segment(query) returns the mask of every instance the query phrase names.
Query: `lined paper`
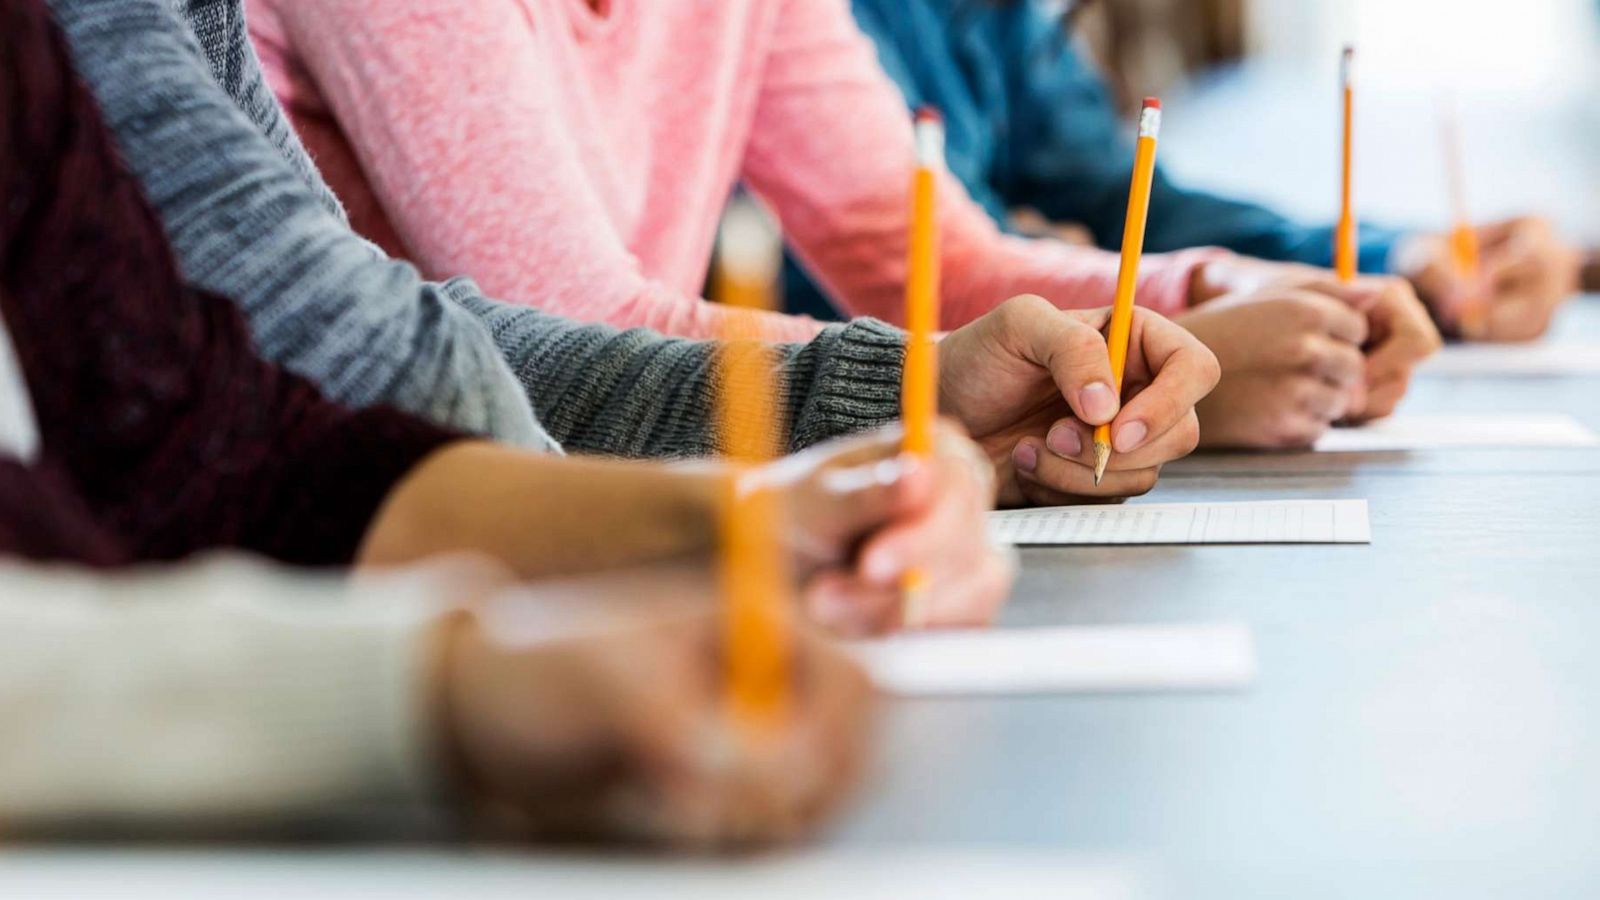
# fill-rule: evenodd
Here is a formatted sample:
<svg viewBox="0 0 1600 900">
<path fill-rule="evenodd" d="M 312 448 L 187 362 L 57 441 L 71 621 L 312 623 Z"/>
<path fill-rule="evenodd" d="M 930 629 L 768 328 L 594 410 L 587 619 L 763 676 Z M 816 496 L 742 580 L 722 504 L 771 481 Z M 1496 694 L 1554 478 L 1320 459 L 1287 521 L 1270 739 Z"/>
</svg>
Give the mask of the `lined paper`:
<svg viewBox="0 0 1600 900">
<path fill-rule="evenodd" d="M 1317 452 L 1358 452 L 1452 448 L 1587 447 L 1600 446 L 1600 437 L 1573 417 L 1565 415 L 1507 414 L 1482 414 L 1478 415 L 1399 415 L 1359 427 L 1332 429 L 1314 445 Z"/>
<path fill-rule="evenodd" d="M 1190 626 L 1109 626 L 914 633 L 877 641 L 853 643 L 849 648 L 883 691 L 902 696 L 1029 695 L 1141 691 L 1242 689 L 1254 680 L 1257 667 L 1251 630 L 1238 625 L 1194 625 Z"/>
<path fill-rule="evenodd" d="M 999 543 L 1029 546 L 1063 545 L 1317 543 L 1336 544 L 1363 544 L 1372 541 L 1366 500 L 1294 500 L 1284 501 L 1183 504 L 1129 504 L 1117 506 L 1072 506 L 991 512 L 988 524 L 991 537 Z"/>
<path fill-rule="evenodd" d="M 1460 376 L 1502 376 L 1545 377 L 1580 374 L 1600 374 L 1600 342 L 1557 341 L 1526 344 L 1458 344 L 1445 347 L 1418 368 L 1419 373 L 1427 375 Z"/>
</svg>

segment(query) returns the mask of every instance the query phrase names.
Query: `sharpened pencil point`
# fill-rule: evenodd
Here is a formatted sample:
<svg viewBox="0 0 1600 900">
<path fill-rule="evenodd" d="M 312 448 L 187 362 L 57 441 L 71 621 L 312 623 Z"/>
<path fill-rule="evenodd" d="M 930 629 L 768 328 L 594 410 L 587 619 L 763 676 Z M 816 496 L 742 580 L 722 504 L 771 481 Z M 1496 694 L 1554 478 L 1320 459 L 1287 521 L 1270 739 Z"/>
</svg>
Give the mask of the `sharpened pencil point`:
<svg viewBox="0 0 1600 900">
<path fill-rule="evenodd" d="M 1095 464 L 1094 469 L 1094 483 L 1097 487 L 1101 484 L 1111 456 L 1111 447 L 1108 443 L 1096 441 L 1094 447 Z"/>
</svg>

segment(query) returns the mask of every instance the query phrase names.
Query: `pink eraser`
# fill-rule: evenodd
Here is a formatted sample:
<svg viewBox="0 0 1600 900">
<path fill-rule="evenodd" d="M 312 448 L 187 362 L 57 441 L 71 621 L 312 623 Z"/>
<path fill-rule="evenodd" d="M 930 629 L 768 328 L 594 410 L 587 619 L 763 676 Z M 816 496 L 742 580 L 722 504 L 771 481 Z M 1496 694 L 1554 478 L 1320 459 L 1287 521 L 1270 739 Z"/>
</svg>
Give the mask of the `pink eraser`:
<svg viewBox="0 0 1600 900">
<path fill-rule="evenodd" d="M 938 109 L 932 106 L 926 105 L 917 108 L 915 112 L 915 121 L 920 122 L 942 122 L 942 116 Z"/>
<path fill-rule="evenodd" d="M 1143 101 L 1142 109 L 1161 109 L 1162 107 L 1161 101 L 1155 97 L 1146 97 Z"/>
</svg>

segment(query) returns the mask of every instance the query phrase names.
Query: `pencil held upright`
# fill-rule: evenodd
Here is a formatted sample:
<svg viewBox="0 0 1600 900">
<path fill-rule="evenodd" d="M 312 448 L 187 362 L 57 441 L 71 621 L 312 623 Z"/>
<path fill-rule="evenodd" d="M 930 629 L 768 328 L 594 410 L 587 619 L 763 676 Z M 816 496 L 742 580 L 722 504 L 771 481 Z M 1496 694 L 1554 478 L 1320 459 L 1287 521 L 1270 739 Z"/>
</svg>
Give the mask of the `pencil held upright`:
<svg viewBox="0 0 1600 900">
<path fill-rule="evenodd" d="M 929 457 L 933 454 L 937 411 L 938 362 L 936 336 L 939 329 L 940 264 L 937 184 L 944 162 L 944 127 L 938 113 L 926 108 L 917 112 L 915 124 L 917 163 L 912 183 L 909 251 L 905 316 L 908 338 L 902 394 L 904 437 L 903 450 L 909 455 Z M 903 625 L 918 628 L 926 619 L 926 599 L 930 585 L 925 571 L 911 570 L 902 579 Z"/>
<path fill-rule="evenodd" d="M 1146 98 L 1142 107 L 1122 245 L 1120 266 L 1113 308 L 1107 336 L 1110 365 L 1115 390 L 1121 393 L 1129 347 L 1139 269 L 1144 246 L 1161 119 L 1161 103 L 1156 98 Z M 1094 479 L 1096 486 L 1102 481 L 1112 453 L 1112 436 L 1110 422 L 1096 427 L 1093 440 L 1095 461 Z"/>
<path fill-rule="evenodd" d="M 1337 277 L 1347 283 L 1356 277 L 1358 269 L 1358 223 L 1354 207 L 1353 173 L 1354 169 L 1354 71 L 1355 51 L 1353 46 L 1346 46 L 1343 51 L 1340 74 L 1342 103 L 1342 124 L 1340 210 L 1336 233 L 1334 260 Z"/>
<path fill-rule="evenodd" d="M 769 345 L 753 339 L 755 327 L 741 327 L 742 318 L 732 315 L 718 359 L 717 411 L 720 442 L 734 472 L 723 486 L 720 545 L 719 585 L 723 602 L 723 642 L 727 709 L 737 725 L 760 732 L 783 724 L 791 704 L 789 617 L 793 608 L 792 566 L 779 538 L 780 500 L 772 491 L 753 489 L 746 474 L 752 468 L 776 457 L 782 447 L 774 373 L 775 360 Z M 751 201 L 738 201 L 730 208 L 719 241 L 716 292 L 722 303 L 754 311 L 775 308 L 776 283 L 781 265 L 781 243 L 764 212 Z"/>
</svg>

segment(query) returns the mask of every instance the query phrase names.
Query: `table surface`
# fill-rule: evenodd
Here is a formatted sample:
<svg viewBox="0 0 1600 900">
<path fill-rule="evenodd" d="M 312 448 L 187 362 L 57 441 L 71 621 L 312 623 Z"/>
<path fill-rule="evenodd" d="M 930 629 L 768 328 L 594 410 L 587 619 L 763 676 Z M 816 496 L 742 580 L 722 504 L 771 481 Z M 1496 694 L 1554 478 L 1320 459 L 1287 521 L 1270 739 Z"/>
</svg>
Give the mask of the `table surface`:
<svg viewBox="0 0 1600 900">
<path fill-rule="evenodd" d="M 1254 627 L 1261 669 L 1256 685 L 1241 693 L 900 701 L 890 708 L 873 777 L 855 809 L 790 869 L 754 881 L 706 882 L 698 869 L 665 878 L 527 857 L 483 856 L 471 848 L 127 852 L 88 848 L 0 853 L 0 896 L 348 896 L 749 896 L 760 883 L 763 896 L 841 895 L 840 882 L 876 895 L 971 896 L 973 882 L 993 896 L 1354 897 L 1600 897 L 1600 663 L 1590 651 L 1600 634 L 1600 449 L 1399 453 L 1200 455 L 1170 467 L 1151 501 L 1366 498 L 1373 518 L 1371 546 L 1032 548 L 1003 625 L 1236 622 Z M 1403 408 L 1415 412 L 1564 412 L 1600 430 L 1600 376 L 1519 379 L 1423 377 Z M 1600 297 L 1575 302 L 1558 324 L 1556 339 L 1600 339 Z M 1584 200 L 1575 213 L 1590 224 L 1593 210 Z"/>
<path fill-rule="evenodd" d="M 898 701 L 890 707 L 872 777 L 858 805 L 815 847 L 772 868 L 635 870 L 539 856 L 484 855 L 474 848 L 354 849 L 323 853 L 57 850 L 0 854 L 1 895 L 29 896 L 28 887 L 99 896 L 369 896 L 525 896 L 528 891 L 587 897 L 889 896 L 966 897 L 976 888 L 1017 897 L 1593 897 L 1600 888 L 1600 663 L 1589 650 L 1600 633 L 1600 448 L 1526 451 L 1449 450 L 1412 453 L 1202 455 L 1170 467 L 1151 501 L 1365 497 L 1373 519 L 1371 546 L 1186 546 L 1029 549 L 1005 627 L 1081 624 L 1235 622 L 1254 628 L 1261 670 L 1255 686 L 1243 692 Z M 1600 429 L 1600 376 L 1513 379 L 1422 377 L 1404 410 L 1566 412 Z M 1600 298 L 1585 298 L 1565 312 L 1554 340 L 1600 337 Z"/>
<path fill-rule="evenodd" d="M 1261 669 L 1254 689 L 1238 694 L 1117 696 L 905 703 L 896 708 L 879 780 L 860 811 L 833 836 L 839 843 L 1005 844 L 1137 857 L 1178 885 L 1178 896 L 1594 896 L 1600 893 L 1600 665 L 1590 650 L 1600 631 L 1600 449 L 1200 456 L 1171 467 L 1152 500 L 1198 501 L 1276 498 L 1366 498 L 1372 514 L 1371 546 L 1041 548 L 1024 551 L 1024 574 L 1004 623 L 1013 626 L 1116 623 L 1243 622 L 1255 628 Z M 1565 412 L 1600 427 L 1600 377 L 1532 379 L 1422 378 L 1404 410 Z M 1587 298 L 1563 316 L 1560 337 L 1600 336 L 1600 298 Z"/>
</svg>

